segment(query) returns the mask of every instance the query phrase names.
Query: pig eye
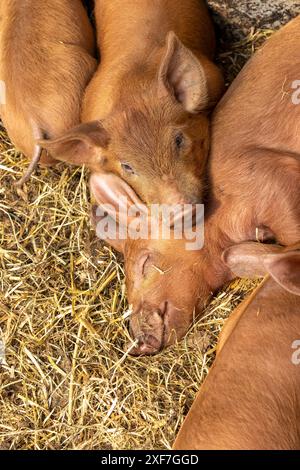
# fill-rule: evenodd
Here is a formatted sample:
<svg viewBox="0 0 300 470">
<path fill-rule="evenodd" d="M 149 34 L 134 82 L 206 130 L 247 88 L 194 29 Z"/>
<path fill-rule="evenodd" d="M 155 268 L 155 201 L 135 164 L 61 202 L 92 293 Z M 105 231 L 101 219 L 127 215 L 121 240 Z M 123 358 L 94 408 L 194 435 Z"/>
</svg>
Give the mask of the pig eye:
<svg viewBox="0 0 300 470">
<path fill-rule="evenodd" d="M 136 174 L 134 170 L 130 164 L 126 163 L 121 163 L 121 166 L 124 172 L 128 173 L 126 174 L 134 175 Z"/>
<path fill-rule="evenodd" d="M 183 148 L 185 142 L 184 135 L 181 133 L 180 133 L 176 135 L 175 140 L 176 148 L 179 150 Z"/>
</svg>

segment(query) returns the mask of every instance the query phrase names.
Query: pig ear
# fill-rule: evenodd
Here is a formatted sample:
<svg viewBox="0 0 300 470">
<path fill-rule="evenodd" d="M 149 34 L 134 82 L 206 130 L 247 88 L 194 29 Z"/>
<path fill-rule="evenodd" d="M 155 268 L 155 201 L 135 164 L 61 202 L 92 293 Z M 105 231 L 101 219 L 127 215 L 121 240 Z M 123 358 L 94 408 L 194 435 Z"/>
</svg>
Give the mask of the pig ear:
<svg viewBox="0 0 300 470">
<path fill-rule="evenodd" d="M 267 269 L 264 263 L 264 258 L 268 255 L 281 252 L 282 248 L 275 245 L 269 245 L 252 242 L 247 243 L 242 243 L 231 247 L 224 251 L 222 257 L 224 262 L 236 276 L 244 278 L 264 277 L 267 273 Z"/>
<path fill-rule="evenodd" d="M 296 295 L 300 295 L 300 251 L 293 251 L 291 252 L 283 253 L 279 255 L 271 255 L 267 257 L 264 262 L 266 268 L 268 272 L 278 284 L 289 292 Z"/>
<path fill-rule="evenodd" d="M 174 32 L 170 32 L 167 37 L 166 51 L 161 64 L 159 74 L 159 81 L 166 91 L 174 96 L 179 103 L 181 103 L 185 110 L 192 113 L 196 113 L 207 108 L 209 102 L 207 81 L 204 69 L 201 63 L 191 51 L 183 45 Z"/>
<path fill-rule="evenodd" d="M 121 233 L 120 228 L 122 228 L 122 233 L 125 234 L 125 239 L 120 239 L 119 237 L 106 239 L 106 241 L 116 248 L 119 252 L 124 252 L 127 230 L 124 231 L 124 227 L 127 227 L 136 217 L 136 212 L 147 214 L 147 208 L 142 202 L 131 187 L 119 177 L 113 174 L 96 173 L 91 176 L 90 183 L 91 191 L 99 207 L 104 208 L 108 216 L 116 223 L 117 233 Z M 131 217 L 130 210 L 133 206 L 136 210 Z M 99 222 L 95 216 L 93 221 Z"/>
<path fill-rule="evenodd" d="M 109 143 L 109 136 L 100 121 L 94 121 L 92 122 L 82 124 L 72 129 L 59 138 L 51 140 L 42 140 L 38 142 L 41 147 L 49 151 L 49 152 L 55 159 L 76 165 L 82 165 L 84 164 L 93 166 L 102 162 L 102 149 L 107 147 Z"/>
<path fill-rule="evenodd" d="M 147 208 L 135 192 L 126 182 L 116 175 L 109 173 L 96 173 L 91 176 L 90 183 L 91 191 L 97 202 L 100 206 L 106 205 L 111 207 L 111 211 L 110 216 L 116 218 L 121 223 L 128 224 L 127 215 L 128 217 L 128 210 L 133 206 L 138 207 L 143 212 L 147 212 Z"/>
</svg>

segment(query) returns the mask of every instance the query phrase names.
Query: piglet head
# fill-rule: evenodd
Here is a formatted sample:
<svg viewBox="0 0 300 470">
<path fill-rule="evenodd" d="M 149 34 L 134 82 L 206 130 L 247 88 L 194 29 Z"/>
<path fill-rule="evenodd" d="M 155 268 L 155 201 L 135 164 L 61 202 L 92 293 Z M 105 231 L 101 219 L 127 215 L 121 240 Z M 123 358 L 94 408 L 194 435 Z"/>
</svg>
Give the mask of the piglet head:
<svg viewBox="0 0 300 470">
<path fill-rule="evenodd" d="M 130 326 L 133 343 L 129 346 L 131 354 L 140 355 L 148 355 L 156 353 L 166 346 L 173 344 L 185 335 L 198 312 L 198 306 L 203 306 L 204 301 L 208 298 L 210 291 L 209 285 L 205 282 L 200 285 L 199 278 L 204 268 L 204 264 L 201 258 L 201 250 L 187 250 L 186 239 L 164 239 L 142 238 L 134 239 L 129 226 L 136 224 L 138 219 L 137 215 L 143 214 L 150 225 L 149 210 L 124 181 L 112 174 L 94 174 L 91 178 L 91 189 L 100 210 L 93 209 L 93 219 L 99 237 L 103 238 L 124 255 L 128 300 L 131 307 Z M 110 219 L 113 227 L 117 226 L 117 233 L 103 237 L 103 223 L 105 216 L 107 224 Z M 122 227 L 127 222 L 126 236 L 121 238 L 119 229 Z"/>
<path fill-rule="evenodd" d="M 146 243 L 140 244 L 133 242 L 128 243 L 125 252 L 125 262 L 127 281 L 128 300 L 132 307 L 132 313 L 130 323 L 130 328 L 133 338 L 138 341 L 137 346 L 132 350 L 132 354 L 153 354 L 183 338 L 193 322 L 194 317 L 198 314 L 198 303 L 203 294 L 207 297 L 207 292 L 201 292 L 199 285 L 199 277 L 201 265 L 198 264 L 196 254 L 185 250 L 184 244 L 179 240 L 163 240 L 157 241 L 151 240 Z"/>
</svg>

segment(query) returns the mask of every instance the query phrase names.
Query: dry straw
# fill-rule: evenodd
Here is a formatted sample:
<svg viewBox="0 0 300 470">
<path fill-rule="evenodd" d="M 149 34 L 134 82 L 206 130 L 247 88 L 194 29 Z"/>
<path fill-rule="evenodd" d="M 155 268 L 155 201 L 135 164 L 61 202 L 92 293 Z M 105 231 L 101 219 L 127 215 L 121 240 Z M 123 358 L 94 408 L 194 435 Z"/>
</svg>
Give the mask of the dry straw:
<svg viewBox="0 0 300 470">
<path fill-rule="evenodd" d="M 122 260 L 95 238 L 94 232 L 90 229 L 87 178 L 85 170 L 60 166 L 54 169 L 40 169 L 28 184 L 26 192 L 17 194 L 13 184 L 27 167 L 27 161 L 17 153 L 2 129 L 0 136 L 0 339 L 5 346 L 5 357 L 0 362 L 0 449 L 121 449 L 170 448 L 176 433 L 211 365 L 218 336 L 225 320 L 241 298 L 254 287 L 254 283 L 238 281 L 217 296 L 206 310 L 205 315 L 193 328 L 184 341 L 154 357 L 136 358 L 124 354 L 123 348 L 128 339 L 125 296 Z M 259 41 L 266 36 L 265 32 L 251 33 L 247 40 L 233 46 L 233 52 L 221 54 L 220 59 L 226 66 L 231 80 Z"/>
</svg>

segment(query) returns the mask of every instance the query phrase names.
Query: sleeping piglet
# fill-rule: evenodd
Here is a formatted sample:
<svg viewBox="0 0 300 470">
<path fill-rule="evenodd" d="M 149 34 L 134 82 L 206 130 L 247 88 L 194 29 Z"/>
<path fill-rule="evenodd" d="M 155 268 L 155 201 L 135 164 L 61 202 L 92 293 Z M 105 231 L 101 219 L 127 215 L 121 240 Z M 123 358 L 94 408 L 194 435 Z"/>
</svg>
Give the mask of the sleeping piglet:
<svg viewBox="0 0 300 470">
<path fill-rule="evenodd" d="M 219 99 L 223 90 L 223 81 L 220 71 L 212 61 L 215 48 L 215 39 L 213 27 L 204 0 L 137 0 L 98 0 L 95 8 L 101 63 L 86 92 L 82 115 L 83 125 L 71 130 L 59 138 L 42 144 L 57 158 L 75 164 L 86 164 L 95 172 L 112 173 L 128 183 L 145 203 L 156 203 L 173 204 L 179 202 L 193 203 L 201 200 L 203 192 L 203 175 L 209 147 L 210 136 L 209 127 L 209 112 Z"/>
<path fill-rule="evenodd" d="M 50 156 L 42 153 L 41 147 L 37 141 L 46 138 L 55 138 L 80 122 L 81 107 L 84 91 L 96 68 L 96 62 L 93 57 L 94 49 L 94 36 L 87 14 L 80 0 L 45 0 L 41 1 L 31 0 L 6 0 L 0 2 L 0 76 L 2 92 L 0 103 L 0 112 L 1 118 L 10 138 L 16 147 L 30 159 L 31 163 L 26 174 L 18 184 L 22 185 L 30 176 L 39 162 L 49 165 L 56 161 Z"/>
</svg>

